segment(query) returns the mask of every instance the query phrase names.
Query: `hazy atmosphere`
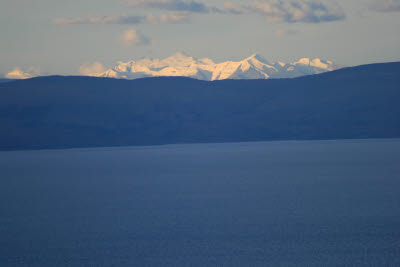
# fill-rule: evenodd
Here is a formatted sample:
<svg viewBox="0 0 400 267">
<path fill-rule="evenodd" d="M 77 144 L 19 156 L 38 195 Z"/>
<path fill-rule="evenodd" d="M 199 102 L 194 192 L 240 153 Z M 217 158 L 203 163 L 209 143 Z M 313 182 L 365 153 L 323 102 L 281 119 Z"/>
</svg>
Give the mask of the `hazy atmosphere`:
<svg viewBox="0 0 400 267">
<path fill-rule="evenodd" d="M 181 51 L 198 58 L 208 57 L 217 62 L 228 60 L 240 60 L 257 52 L 268 60 L 290 62 L 303 57 L 328 59 L 338 64 L 349 66 L 380 62 L 400 61 L 400 0 L 343 0 L 333 1 L 277 0 L 213 1 L 149 0 L 77 0 L 65 1 L 43 0 L 2 0 L 0 6 L 0 30 L 2 38 L 0 45 L 0 76 L 15 78 L 28 74 L 32 76 L 58 74 L 67 75 L 84 74 L 85 65 L 100 71 L 112 67 L 119 61 L 126 61 L 143 57 L 164 58 Z"/>
<path fill-rule="evenodd" d="M 400 0 L 15 0 L 0 0 L 0 267 L 134 266 L 143 267 L 227 266 L 240 267 L 400 266 Z"/>
</svg>

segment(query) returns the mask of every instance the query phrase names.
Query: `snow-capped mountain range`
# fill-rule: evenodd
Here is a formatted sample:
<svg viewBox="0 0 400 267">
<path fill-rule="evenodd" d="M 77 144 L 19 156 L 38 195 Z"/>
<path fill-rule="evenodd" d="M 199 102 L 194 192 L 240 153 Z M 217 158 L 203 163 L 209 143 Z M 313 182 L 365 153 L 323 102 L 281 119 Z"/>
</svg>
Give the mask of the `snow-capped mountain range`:
<svg viewBox="0 0 400 267">
<path fill-rule="evenodd" d="M 334 70 L 341 67 L 332 62 L 327 60 L 303 58 L 298 61 L 292 63 L 274 62 L 271 63 L 259 55 L 255 54 L 241 61 L 228 61 L 220 63 L 215 63 L 209 58 L 198 59 L 187 55 L 183 53 L 177 53 L 163 60 L 144 58 L 136 61 L 120 62 L 114 67 L 96 76 L 103 77 L 133 79 L 145 77 L 168 76 L 181 76 L 210 81 L 228 79 L 257 79 L 280 78 L 292 78 L 301 76 L 321 73 Z"/>
</svg>

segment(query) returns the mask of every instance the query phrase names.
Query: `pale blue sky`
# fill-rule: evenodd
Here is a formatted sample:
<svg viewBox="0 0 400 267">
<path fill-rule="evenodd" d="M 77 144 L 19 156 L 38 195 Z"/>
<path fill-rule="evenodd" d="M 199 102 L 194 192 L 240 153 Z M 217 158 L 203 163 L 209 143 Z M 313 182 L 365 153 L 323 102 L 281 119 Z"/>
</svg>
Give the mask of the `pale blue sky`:
<svg viewBox="0 0 400 267">
<path fill-rule="evenodd" d="M 106 68 L 111 67 L 118 61 L 126 61 L 143 57 L 166 57 L 176 52 L 181 51 L 199 58 L 208 57 L 217 62 L 230 59 L 242 59 L 256 52 L 271 61 L 278 60 L 288 62 L 304 57 L 317 57 L 331 60 L 343 65 L 357 65 L 377 62 L 400 61 L 400 0 L 351 0 L 323 1 L 323 9 L 315 5 L 316 1 L 298 0 L 276 0 L 240 1 L 230 0 L 234 4 L 224 6 L 225 0 L 206 1 L 162 0 L 141 1 L 137 0 L 2 0 L 0 4 L 0 75 L 7 73 L 16 67 L 26 69 L 33 67 L 41 70 L 41 74 L 78 74 L 80 66 L 86 62 L 101 62 Z M 288 2 L 304 11 L 299 18 L 287 8 Z M 262 10 L 266 3 L 280 9 L 274 11 Z M 124 32 L 134 28 L 137 35 L 130 38 Z M 195 8 L 208 7 L 208 12 Z M 233 12 L 232 6 L 239 8 Z M 182 13 L 182 9 L 190 10 Z"/>
</svg>

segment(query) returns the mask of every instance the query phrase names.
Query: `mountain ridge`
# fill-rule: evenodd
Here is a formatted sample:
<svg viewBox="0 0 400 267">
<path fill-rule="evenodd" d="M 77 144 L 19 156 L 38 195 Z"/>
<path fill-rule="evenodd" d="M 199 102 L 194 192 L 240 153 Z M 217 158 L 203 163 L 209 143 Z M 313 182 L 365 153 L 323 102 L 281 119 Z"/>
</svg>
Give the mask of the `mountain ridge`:
<svg viewBox="0 0 400 267">
<path fill-rule="evenodd" d="M 208 58 L 197 59 L 184 53 L 179 52 L 164 59 L 159 59 L 143 58 L 136 61 L 119 62 L 116 66 L 101 73 L 92 76 L 132 79 L 147 77 L 168 76 L 178 76 L 196 78 L 196 79 L 214 81 L 212 80 L 235 79 L 258 79 L 281 78 L 290 78 L 299 77 L 305 75 L 316 74 L 337 69 L 342 67 L 328 60 L 304 58 L 291 63 L 275 62 L 271 63 L 259 54 L 254 54 L 240 61 L 227 61 L 219 63 L 214 63 L 214 61 Z"/>
<path fill-rule="evenodd" d="M 59 76 L 39 77 L 0 84 L 0 150 L 42 149 L 117 146 L 133 146 L 187 143 L 237 142 L 254 141 L 377 138 L 400 138 L 400 107 L 397 102 L 400 97 L 400 62 L 393 63 L 366 65 L 292 79 L 240 80 L 205 81 L 182 77 L 160 77 L 131 80 L 76 76 L 68 77 Z"/>
<path fill-rule="evenodd" d="M 319 74 L 306 75 L 298 77 L 288 78 L 271 78 L 268 80 L 304 79 L 304 78 L 324 76 L 325 75 L 331 75 L 335 73 L 351 71 L 354 69 L 361 70 L 377 66 L 386 65 L 396 65 L 400 64 L 400 61 L 394 61 L 392 62 L 376 63 L 372 63 L 355 66 L 348 66 L 327 72 L 317 73 Z M 0 79 L 2 83 L 3 82 L 13 82 L 33 80 L 47 78 L 80 78 L 84 77 L 89 79 L 122 80 L 131 80 L 133 79 L 128 79 L 98 76 L 72 75 L 44 75 L 42 76 L 36 76 L 31 78 L 23 79 Z M 134 80 L 162 79 L 166 79 L 170 78 L 177 79 L 196 80 L 206 82 L 211 82 L 211 83 L 227 81 L 231 80 L 236 81 L 241 81 L 237 79 L 214 80 L 210 81 L 200 80 L 195 78 L 183 76 L 159 76 L 149 77 L 145 76 L 147 77 L 138 78 Z M 256 79 L 247 79 L 250 80 L 258 80 Z M 257 79 L 260 80 L 266 80 L 264 79 Z"/>
</svg>

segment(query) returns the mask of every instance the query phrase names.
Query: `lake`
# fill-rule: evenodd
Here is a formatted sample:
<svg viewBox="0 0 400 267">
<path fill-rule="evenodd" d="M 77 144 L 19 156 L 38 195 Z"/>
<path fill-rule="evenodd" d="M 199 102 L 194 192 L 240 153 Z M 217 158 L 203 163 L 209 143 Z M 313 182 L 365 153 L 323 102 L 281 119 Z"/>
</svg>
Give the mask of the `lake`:
<svg viewBox="0 0 400 267">
<path fill-rule="evenodd" d="M 176 145 L 135 147 L 0 152 L 0 266 L 39 266 L 44 267 L 67 266 L 400 266 L 400 139 L 374 140 L 298 141 Z"/>
</svg>

